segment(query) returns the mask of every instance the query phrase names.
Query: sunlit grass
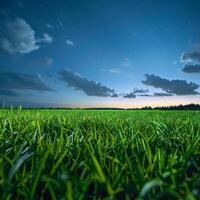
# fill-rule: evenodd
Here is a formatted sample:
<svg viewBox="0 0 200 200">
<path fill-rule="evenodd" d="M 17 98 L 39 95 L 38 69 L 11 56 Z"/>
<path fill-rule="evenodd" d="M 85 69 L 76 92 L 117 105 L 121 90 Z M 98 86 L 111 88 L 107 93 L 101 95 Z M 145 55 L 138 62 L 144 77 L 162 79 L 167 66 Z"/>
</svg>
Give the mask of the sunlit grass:
<svg viewBox="0 0 200 200">
<path fill-rule="evenodd" d="M 87 111 L 75 110 L 71 111 L 59 110 L 0 110 L 0 117 L 0 199 L 114 199 L 198 199 L 200 194 L 200 113 L 193 111 Z"/>
</svg>

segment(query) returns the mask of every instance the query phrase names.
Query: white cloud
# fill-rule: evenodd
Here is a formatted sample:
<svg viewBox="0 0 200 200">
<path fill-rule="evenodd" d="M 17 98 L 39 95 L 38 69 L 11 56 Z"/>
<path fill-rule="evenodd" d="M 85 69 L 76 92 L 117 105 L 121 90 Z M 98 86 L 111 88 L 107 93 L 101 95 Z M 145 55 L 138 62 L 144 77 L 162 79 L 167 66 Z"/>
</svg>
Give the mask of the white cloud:
<svg viewBox="0 0 200 200">
<path fill-rule="evenodd" d="M 74 46 L 74 41 L 70 40 L 66 40 L 66 44 L 72 46 Z"/>
<path fill-rule="evenodd" d="M 7 18 L 2 22 L 0 38 L 0 51 L 5 52 L 10 54 L 19 53 L 24 54 L 29 53 L 40 48 L 39 42 L 40 43 L 51 43 L 53 40 L 51 36 L 48 35 L 50 34 L 44 33 L 42 38 L 38 39 L 36 39 L 35 32 L 31 26 L 24 19 L 17 17 L 14 18 Z"/>
<path fill-rule="evenodd" d="M 53 42 L 53 38 L 47 33 L 43 33 L 43 37 L 37 40 L 39 41 L 36 42 L 42 43 L 40 42 L 47 43 L 52 43 Z"/>
<path fill-rule="evenodd" d="M 2 30 L 3 34 L 1 34 L 0 41 L 0 50 L 11 54 L 14 53 L 21 53 L 23 54 L 31 52 L 31 51 L 39 49 L 39 46 L 36 40 L 35 36 L 35 32 L 31 27 L 26 21 L 18 17 L 14 19 L 15 20 L 5 22 L 3 25 Z"/>
</svg>

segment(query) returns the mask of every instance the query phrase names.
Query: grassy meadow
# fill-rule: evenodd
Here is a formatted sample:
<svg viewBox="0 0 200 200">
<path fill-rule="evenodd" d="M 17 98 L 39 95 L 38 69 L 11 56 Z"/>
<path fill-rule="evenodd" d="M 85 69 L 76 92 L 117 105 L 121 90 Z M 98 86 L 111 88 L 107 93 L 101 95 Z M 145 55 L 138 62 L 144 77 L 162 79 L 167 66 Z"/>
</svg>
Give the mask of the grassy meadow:
<svg viewBox="0 0 200 200">
<path fill-rule="evenodd" d="M 130 111 L 104 110 L 100 111 L 94 110 L 24 110 L 18 109 L 10 110 L 2 109 L 0 112 L 0 199 L 15 199 L 19 200 L 24 199 L 43 199 L 62 200 L 66 199 L 70 200 L 77 199 L 139 199 L 200 199 L 200 111 Z"/>
</svg>

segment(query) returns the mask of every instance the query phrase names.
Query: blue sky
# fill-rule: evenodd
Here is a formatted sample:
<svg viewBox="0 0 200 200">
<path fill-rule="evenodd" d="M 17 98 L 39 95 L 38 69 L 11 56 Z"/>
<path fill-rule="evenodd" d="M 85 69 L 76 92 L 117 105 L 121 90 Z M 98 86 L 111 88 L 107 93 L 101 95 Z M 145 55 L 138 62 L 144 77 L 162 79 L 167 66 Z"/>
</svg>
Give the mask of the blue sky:
<svg viewBox="0 0 200 200">
<path fill-rule="evenodd" d="M 0 102 L 15 105 L 33 106 L 88 107 L 135 107 L 168 105 L 192 103 L 200 103 L 200 78 L 200 2 L 196 0 L 170 0 L 166 1 L 156 0 L 83 0 L 39 1 L 20 1 L 2 0 L 0 7 L 0 76 L 1 80 L 0 93 Z"/>
</svg>

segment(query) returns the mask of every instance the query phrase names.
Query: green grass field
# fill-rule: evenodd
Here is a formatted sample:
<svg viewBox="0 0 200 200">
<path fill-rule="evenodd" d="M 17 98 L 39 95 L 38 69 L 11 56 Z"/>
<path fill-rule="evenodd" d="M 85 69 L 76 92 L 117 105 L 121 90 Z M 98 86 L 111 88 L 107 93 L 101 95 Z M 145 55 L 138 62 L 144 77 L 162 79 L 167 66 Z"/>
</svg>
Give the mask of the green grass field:
<svg viewBox="0 0 200 200">
<path fill-rule="evenodd" d="M 0 199 L 15 199 L 19 200 L 24 199 L 70 199 L 182 199 L 200 199 L 200 112 L 196 111 L 112 111 L 56 110 L 22 110 L 0 110 Z"/>
</svg>

